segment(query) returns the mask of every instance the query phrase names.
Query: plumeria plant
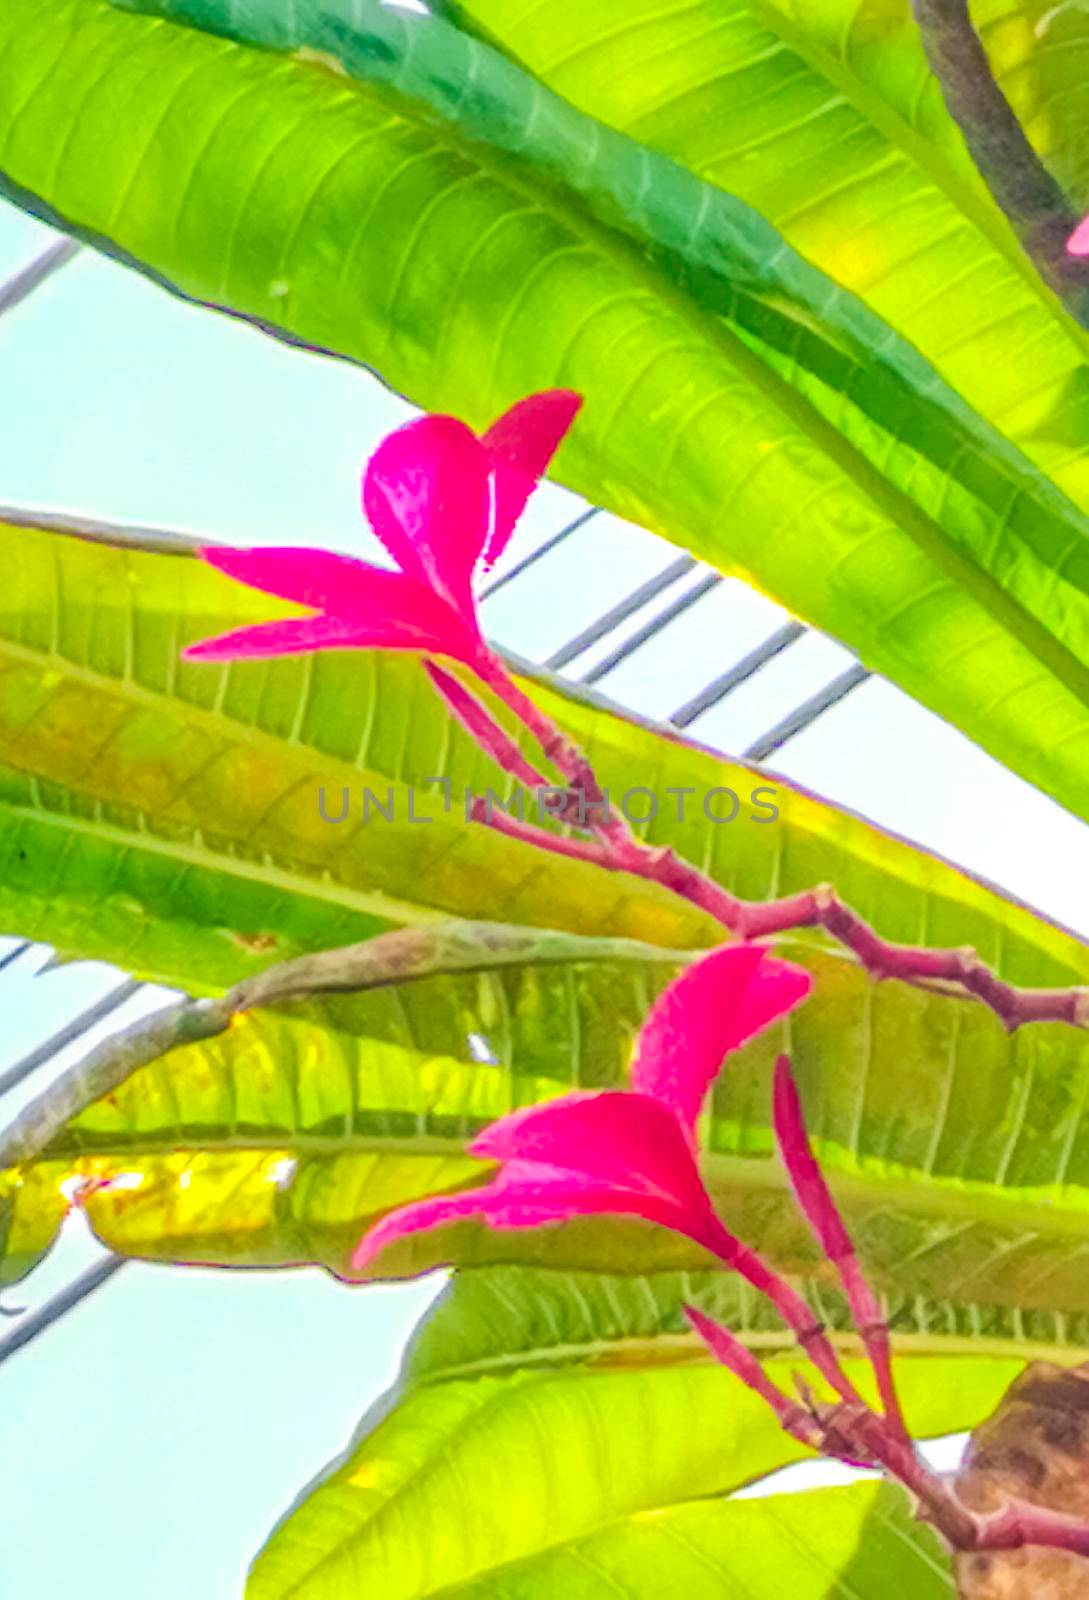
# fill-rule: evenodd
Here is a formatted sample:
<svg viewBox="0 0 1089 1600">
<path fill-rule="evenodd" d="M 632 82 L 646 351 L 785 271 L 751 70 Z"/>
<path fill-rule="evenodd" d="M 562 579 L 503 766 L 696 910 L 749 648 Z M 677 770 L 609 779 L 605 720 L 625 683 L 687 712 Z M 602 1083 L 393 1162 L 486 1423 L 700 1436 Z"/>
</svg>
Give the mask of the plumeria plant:
<svg viewBox="0 0 1089 1600">
<path fill-rule="evenodd" d="M 857 688 L 870 760 L 910 785 L 895 739 L 904 695 L 1019 779 L 1062 866 L 1050 908 L 1084 924 L 1078 862 L 1089 817 L 1089 452 L 1089 9 L 1078 0 L 593 0 L 4 0 L 0 7 L 0 196 L 66 236 L 0 290 L 4 316 L 87 247 L 187 303 L 186 316 L 221 312 L 291 349 L 364 367 L 419 409 L 365 463 L 361 509 L 386 558 L 113 524 L 71 512 L 0 506 L 0 933 L 115 966 L 176 996 L 61 1070 L 0 1132 L 0 1367 L 128 1258 L 230 1269 L 323 1267 L 353 1294 L 367 1338 L 368 1282 L 450 1272 L 409 1343 L 397 1382 L 337 1461 L 278 1523 L 248 1574 L 246 1600 L 780 1600 L 1089 1600 L 1089 942 L 941 857 L 776 773 L 774 827 L 703 814 L 634 821 L 610 800 L 621 780 L 655 794 L 731 794 L 758 769 L 688 737 L 692 723 L 813 630 L 852 655 L 822 700 Z M 611 513 L 770 596 L 788 620 L 745 655 L 728 640 L 714 681 L 658 725 L 498 648 L 483 603 L 512 567 L 521 514 L 546 475 Z M 21 1283 L 50 1252 L 67 1218 L 108 1252 L 54 1308 L 22 1315 Z M 851 1479 L 802 1494 L 738 1495 L 807 1456 Z M 918 1440 L 971 1431 L 961 1467 L 946 1478 Z M 322 809 L 329 783 L 376 798 L 381 820 Z M 0 1070 L 1 1095 L 42 1066 L 40 1050 Z M 321 1376 L 322 1328 L 312 1328 L 304 1357 Z M 1010 881 L 1032 873 L 1009 831 Z"/>
<path fill-rule="evenodd" d="M 419 1200 L 390 1213 L 367 1233 L 352 1255 L 352 1268 L 362 1273 L 393 1243 L 470 1217 L 498 1231 L 552 1227 L 585 1216 L 634 1217 L 688 1238 L 771 1304 L 832 1395 L 823 1400 L 799 1376 L 793 1398 L 776 1386 L 740 1338 L 694 1304 L 684 1314 L 716 1359 L 768 1406 L 782 1429 L 810 1450 L 862 1467 L 878 1468 L 910 1494 L 919 1512 L 957 1553 L 1003 1552 L 1037 1546 L 1089 1560 L 1089 1522 L 1013 1498 L 992 1514 L 973 1511 L 921 1458 L 909 1434 L 896 1387 L 888 1328 L 810 1142 L 788 1054 L 777 1057 L 772 1094 L 774 1138 L 798 1206 L 842 1292 L 874 1375 L 880 1408 L 870 1407 L 846 1371 L 818 1316 L 786 1278 L 728 1228 L 700 1177 L 697 1129 L 702 1109 L 726 1057 L 807 1000 L 812 976 L 755 941 L 815 923 L 839 939 L 878 977 L 959 989 L 991 1006 L 1011 1030 L 1036 1020 L 1087 1021 L 1084 992 L 1019 990 L 1000 981 L 972 951 L 932 951 L 886 944 L 826 887 L 769 904 L 740 902 L 672 852 L 648 848 L 611 810 L 590 763 L 537 708 L 482 636 L 473 600 L 474 579 L 505 549 L 532 489 L 579 411 L 580 396 L 555 390 L 520 401 L 479 438 L 455 418 L 430 415 L 399 428 L 378 447 L 363 475 L 363 507 L 400 572 L 315 549 L 202 548 L 201 557 L 220 572 L 269 594 L 314 608 L 314 616 L 248 627 L 188 647 L 188 659 L 213 662 L 315 649 L 376 648 L 415 651 L 451 714 L 505 773 L 530 787 L 548 783 L 486 706 L 437 663 L 450 660 L 467 668 L 523 726 L 567 787 L 558 817 L 591 836 L 574 840 L 475 805 L 472 817 L 537 847 L 646 877 L 710 912 L 733 939 L 706 954 L 667 987 L 652 1007 L 637 1039 L 627 1088 L 572 1093 L 504 1115 L 469 1142 L 468 1154 L 498 1165 L 492 1179 L 463 1193 Z"/>
</svg>

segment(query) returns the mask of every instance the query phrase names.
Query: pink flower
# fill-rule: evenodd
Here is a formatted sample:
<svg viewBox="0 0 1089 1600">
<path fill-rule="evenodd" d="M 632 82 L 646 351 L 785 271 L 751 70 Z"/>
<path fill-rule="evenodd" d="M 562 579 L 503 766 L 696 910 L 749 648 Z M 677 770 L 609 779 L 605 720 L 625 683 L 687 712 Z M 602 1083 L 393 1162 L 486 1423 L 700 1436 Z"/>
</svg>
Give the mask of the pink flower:
<svg viewBox="0 0 1089 1600">
<path fill-rule="evenodd" d="M 763 1287 L 764 1265 L 722 1227 L 696 1166 L 695 1124 L 701 1104 L 726 1055 L 791 1010 L 808 994 L 812 980 L 804 970 L 772 957 L 764 947 L 743 944 L 721 947 L 698 961 L 670 985 L 651 1010 L 638 1042 L 630 1091 L 580 1092 L 516 1111 L 496 1122 L 469 1145 L 470 1154 L 499 1161 L 500 1168 L 493 1180 L 467 1193 L 415 1202 L 387 1216 L 363 1238 L 353 1257 L 353 1268 L 363 1268 L 385 1245 L 409 1235 L 466 1217 L 479 1217 L 496 1229 L 526 1228 L 593 1214 L 632 1215 L 694 1239 Z"/>
<path fill-rule="evenodd" d="M 1077 257 L 1089 256 L 1089 217 L 1086 217 L 1078 226 L 1070 236 L 1066 246 L 1068 254 Z"/>
<path fill-rule="evenodd" d="M 444 656 L 475 667 L 486 654 L 472 594 L 474 576 L 500 556 L 528 499 L 574 419 L 582 399 L 570 391 L 554 390 L 529 396 L 504 413 L 481 438 L 452 416 L 428 415 L 389 434 L 370 459 L 363 479 L 363 506 L 370 524 L 400 569 L 396 572 L 347 556 L 309 547 L 201 547 L 200 557 L 223 573 L 260 591 L 313 608 L 314 615 L 241 628 L 190 646 L 183 654 L 190 660 L 221 661 L 338 648 L 397 648 Z"/>
</svg>

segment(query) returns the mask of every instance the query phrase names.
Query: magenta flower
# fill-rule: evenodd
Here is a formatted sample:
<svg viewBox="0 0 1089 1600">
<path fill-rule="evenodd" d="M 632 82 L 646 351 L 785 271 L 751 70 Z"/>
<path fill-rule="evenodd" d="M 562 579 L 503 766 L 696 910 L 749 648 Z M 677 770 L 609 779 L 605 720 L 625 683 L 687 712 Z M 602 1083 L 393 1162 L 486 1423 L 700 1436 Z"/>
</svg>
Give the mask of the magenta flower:
<svg viewBox="0 0 1089 1600">
<path fill-rule="evenodd" d="M 761 946 L 743 944 L 723 947 L 703 957 L 671 984 L 652 1008 L 638 1041 L 630 1091 L 579 1092 L 517 1111 L 497 1121 L 468 1146 L 471 1154 L 499 1161 L 500 1169 L 492 1181 L 467 1193 L 415 1202 L 387 1216 L 363 1238 L 352 1259 L 357 1270 L 394 1240 L 466 1217 L 479 1217 L 498 1230 L 531 1227 L 587 1214 L 635 1215 L 693 1239 L 765 1287 L 766 1268 L 721 1225 L 696 1166 L 695 1124 L 704 1098 L 726 1055 L 788 1012 L 809 994 L 812 979 L 801 969 L 773 957 Z"/>
<path fill-rule="evenodd" d="M 452 416 L 428 415 L 389 434 L 370 459 L 363 480 L 363 506 L 370 524 L 400 569 L 394 572 L 354 558 L 308 547 L 201 547 L 200 557 L 220 571 L 261 592 L 314 608 L 311 616 L 244 627 L 192 645 L 183 653 L 189 660 L 220 661 L 338 648 L 404 649 L 451 658 L 475 668 L 486 655 L 474 601 L 473 579 L 501 554 L 528 499 L 574 419 L 582 399 L 571 391 L 553 390 L 529 396 L 504 413 L 481 438 Z"/>
<path fill-rule="evenodd" d="M 1089 217 L 1085 217 L 1068 239 L 1066 248 L 1069 254 L 1076 257 L 1089 256 Z"/>
</svg>

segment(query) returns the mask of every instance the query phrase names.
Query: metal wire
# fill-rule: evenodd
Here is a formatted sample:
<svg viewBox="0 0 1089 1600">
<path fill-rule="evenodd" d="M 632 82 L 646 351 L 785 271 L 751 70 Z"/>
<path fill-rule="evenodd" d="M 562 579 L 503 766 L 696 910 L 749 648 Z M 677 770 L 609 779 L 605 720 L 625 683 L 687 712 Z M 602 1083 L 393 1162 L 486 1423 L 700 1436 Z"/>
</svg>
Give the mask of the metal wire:
<svg viewBox="0 0 1089 1600">
<path fill-rule="evenodd" d="M 696 568 L 697 563 L 693 557 L 681 557 L 628 595 L 548 658 L 544 664 L 550 670 L 559 670 L 580 654 L 603 638 L 639 609 Z"/>
<path fill-rule="evenodd" d="M 0 1365 L 37 1338 L 113 1277 L 125 1266 L 128 1258 L 110 1256 L 85 1271 L 35 1311 L 22 1314 L 12 1331 L 0 1340 Z"/>
<path fill-rule="evenodd" d="M 76 241 L 65 239 L 52 244 L 44 252 L 0 286 L 0 315 L 13 309 L 24 301 L 37 289 L 77 255 L 81 247 Z"/>
<path fill-rule="evenodd" d="M 140 991 L 143 985 L 136 980 L 126 979 L 80 1013 L 67 1024 L 0 1074 L 0 1097 L 20 1083 L 32 1072 L 49 1061 L 58 1053 L 95 1025 L 104 1020 Z"/>
<path fill-rule="evenodd" d="M 591 670 L 582 675 L 581 682 L 588 684 L 596 683 L 647 643 L 678 617 L 694 605 L 723 580 L 720 574 L 712 573 L 632 634 Z"/>
<path fill-rule="evenodd" d="M 600 514 L 601 508 L 593 507 L 583 513 L 552 536 L 508 571 L 483 588 L 479 597 L 480 601 L 485 601 L 522 574 L 529 568 L 554 550 L 594 517 Z"/>
<path fill-rule="evenodd" d="M 0 971 L 2 971 L 22 958 L 32 947 L 32 941 L 22 941 L 0 959 Z"/>
<path fill-rule="evenodd" d="M 807 729 L 824 714 L 872 676 L 871 672 L 860 664 L 856 663 L 795 709 L 744 750 L 742 754 L 745 759 L 763 761 L 788 741 Z"/>
<path fill-rule="evenodd" d="M 804 636 L 807 630 L 801 623 L 791 622 L 783 626 L 750 652 L 726 672 L 714 680 L 670 716 L 668 720 L 677 727 L 686 727 L 726 697 L 789 646 Z"/>
</svg>

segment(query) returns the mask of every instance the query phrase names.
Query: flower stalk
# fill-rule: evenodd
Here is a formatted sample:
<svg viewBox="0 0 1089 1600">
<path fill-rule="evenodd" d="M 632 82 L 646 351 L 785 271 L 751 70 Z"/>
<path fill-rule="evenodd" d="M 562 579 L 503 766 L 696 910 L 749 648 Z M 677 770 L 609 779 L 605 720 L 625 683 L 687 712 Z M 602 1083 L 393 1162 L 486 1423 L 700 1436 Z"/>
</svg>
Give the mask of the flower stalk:
<svg viewBox="0 0 1089 1600">
<path fill-rule="evenodd" d="M 768 902 L 742 901 L 670 850 L 644 844 L 623 815 L 613 810 L 588 758 L 513 679 L 483 636 L 477 612 L 478 582 L 507 545 L 522 510 L 578 413 L 582 398 L 568 390 L 551 390 L 526 397 L 508 409 L 479 437 L 454 417 L 425 415 L 388 435 L 366 465 L 362 487 L 362 505 L 373 530 L 395 563 L 397 571 L 320 549 L 208 547 L 199 553 L 211 566 L 252 588 L 310 609 L 308 615 L 252 625 L 192 644 L 183 653 L 188 660 L 215 662 L 345 648 L 404 650 L 418 655 L 449 712 L 504 773 L 532 789 L 552 788 L 536 763 L 529 760 L 489 708 L 446 669 L 450 661 L 475 677 L 528 732 L 559 779 L 553 817 L 589 836 L 575 839 L 524 823 L 478 802 L 470 816 L 522 842 L 655 883 L 700 909 L 738 940 L 753 941 L 804 928 L 819 928 L 852 952 L 872 976 L 981 1000 L 1012 1030 L 1032 1021 L 1057 1021 L 1089 1028 L 1089 988 L 1022 989 L 1006 983 L 970 949 L 933 950 L 885 941 L 826 884 Z M 956 31 L 967 15 L 963 0 L 915 0 L 928 26 Z"/>
<path fill-rule="evenodd" d="M 838 1274 L 870 1364 L 883 1407 L 880 1413 L 868 1406 L 853 1389 L 833 1353 L 837 1374 L 818 1368 L 841 1398 L 831 1405 L 815 1400 L 802 1380 L 795 1378 L 802 1404 L 788 1397 L 768 1378 L 759 1362 L 732 1332 L 695 1307 L 685 1305 L 687 1318 L 718 1360 L 768 1405 L 785 1432 L 818 1453 L 862 1467 L 876 1467 L 907 1490 L 918 1506 L 918 1512 L 958 1553 L 1011 1550 L 1033 1545 L 1089 1556 L 1089 1524 L 1023 1501 L 1011 1500 L 997 1513 L 979 1514 L 962 1503 L 951 1484 L 924 1464 L 906 1427 L 895 1385 L 888 1329 L 874 1294 L 864 1276 L 845 1225 L 813 1153 L 788 1057 L 781 1055 L 776 1066 L 773 1121 L 778 1148 L 799 1205 L 815 1237 Z M 812 1324 L 817 1322 L 805 1302 L 798 1297 Z M 773 1303 L 773 1288 L 763 1291 Z"/>
<path fill-rule="evenodd" d="M 1089 1029 L 1089 987 L 1023 988 L 1004 981 L 969 947 L 937 949 L 886 941 L 827 884 L 769 901 L 746 901 L 734 895 L 668 849 L 649 845 L 640 840 L 619 812 L 612 812 L 591 764 L 513 681 L 497 658 L 491 657 L 485 682 L 517 717 L 568 782 L 573 798 L 556 819 L 572 823 L 593 835 L 588 839 L 571 838 L 496 811 L 478 800 L 471 807 L 470 817 L 520 842 L 656 883 L 708 914 L 731 934 L 746 942 L 807 928 L 819 928 L 850 951 L 876 980 L 896 979 L 912 986 L 974 998 L 988 1006 L 1011 1032 L 1030 1022 L 1058 1022 Z"/>
</svg>

